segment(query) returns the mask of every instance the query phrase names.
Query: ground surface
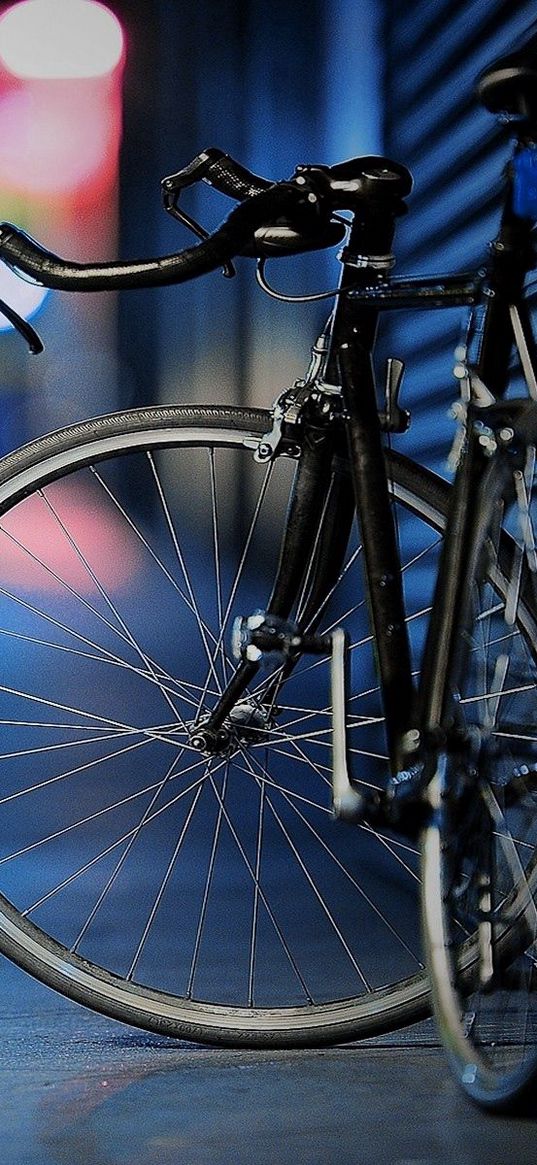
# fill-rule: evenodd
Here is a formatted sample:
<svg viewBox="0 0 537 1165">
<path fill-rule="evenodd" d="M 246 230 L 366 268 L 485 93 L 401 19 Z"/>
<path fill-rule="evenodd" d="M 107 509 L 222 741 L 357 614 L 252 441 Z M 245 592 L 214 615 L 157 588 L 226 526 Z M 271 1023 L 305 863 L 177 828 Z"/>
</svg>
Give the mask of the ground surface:
<svg viewBox="0 0 537 1165">
<path fill-rule="evenodd" d="M 533 1122 L 484 1116 L 468 1104 L 453 1082 L 429 1024 L 380 1041 L 320 1051 L 268 1053 L 217 1050 L 160 1039 L 110 1022 L 56 996 L 4 961 L 0 963 L 3 1020 L 0 1062 L 0 1099 L 1 1159 L 5 1165 L 200 1165 L 211 1161 L 223 1165 L 324 1165 L 333 1161 L 340 1165 L 431 1165 L 436 1162 L 457 1165 L 506 1165 L 536 1165 L 536 1130 Z"/>
</svg>

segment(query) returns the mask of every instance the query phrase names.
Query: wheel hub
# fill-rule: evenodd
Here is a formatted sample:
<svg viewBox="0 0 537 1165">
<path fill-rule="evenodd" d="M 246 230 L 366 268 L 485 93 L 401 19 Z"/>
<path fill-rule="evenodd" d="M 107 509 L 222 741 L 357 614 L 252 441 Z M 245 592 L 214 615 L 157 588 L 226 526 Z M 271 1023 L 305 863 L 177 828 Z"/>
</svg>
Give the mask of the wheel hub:
<svg viewBox="0 0 537 1165">
<path fill-rule="evenodd" d="M 268 711 L 256 705 L 251 701 L 245 700 L 235 706 L 220 728 L 216 729 L 211 728 L 209 716 L 205 721 L 199 721 L 193 729 L 190 739 L 191 746 L 210 756 L 232 754 L 246 744 L 259 744 L 267 739 L 271 723 Z"/>
</svg>

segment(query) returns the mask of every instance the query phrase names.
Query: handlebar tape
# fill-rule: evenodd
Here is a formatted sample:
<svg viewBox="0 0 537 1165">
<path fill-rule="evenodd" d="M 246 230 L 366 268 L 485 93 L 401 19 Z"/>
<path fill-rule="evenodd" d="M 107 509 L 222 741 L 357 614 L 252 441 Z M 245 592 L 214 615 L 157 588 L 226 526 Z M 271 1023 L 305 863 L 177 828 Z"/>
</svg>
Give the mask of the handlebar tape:
<svg viewBox="0 0 537 1165">
<path fill-rule="evenodd" d="M 208 240 L 177 254 L 143 261 L 85 264 L 68 261 L 47 250 L 24 232 L 8 223 L 1 223 L 0 228 L 0 258 L 18 271 L 28 275 L 48 288 L 71 291 L 97 291 L 165 285 L 182 282 L 213 270 L 230 257 L 233 247 L 224 230 L 220 230 Z"/>
<path fill-rule="evenodd" d="M 88 292 L 161 286 L 184 282 L 214 270 L 243 251 L 252 238 L 255 230 L 278 215 L 290 210 L 296 213 L 300 207 L 301 193 L 288 182 L 275 185 L 236 207 L 220 227 L 206 241 L 175 254 L 146 260 L 91 264 L 84 264 L 68 261 L 49 251 L 23 231 L 9 223 L 0 223 L 0 258 L 19 271 L 30 276 L 47 287 L 60 290 Z"/>
<path fill-rule="evenodd" d="M 241 202 L 269 189 L 273 183 L 251 172 L 226 154 L 222 154 L 210 164 L 203 180 L 222 193 Z M 214 151 L 208 150 L 206 155 L 211 155 Z"/>
</svg>

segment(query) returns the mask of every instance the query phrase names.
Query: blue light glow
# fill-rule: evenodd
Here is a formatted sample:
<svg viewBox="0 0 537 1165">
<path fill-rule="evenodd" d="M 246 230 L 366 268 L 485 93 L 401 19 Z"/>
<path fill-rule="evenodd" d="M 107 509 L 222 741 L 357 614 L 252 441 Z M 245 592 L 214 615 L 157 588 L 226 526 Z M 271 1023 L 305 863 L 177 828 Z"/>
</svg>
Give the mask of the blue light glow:
<svg viewBox="0 0 537 1165">
<path fill-rule="evenodd" d="M 26 281 L 4 266 L 0 264 L 0 298 L 15 310 L 19 315 L 28 320 L 37 314 L 49 293 L 47 289 L 35 283 Z M 13 330 L 12 326 L 6 318 L 0 314 L 0 332 Z"/>
</svg>

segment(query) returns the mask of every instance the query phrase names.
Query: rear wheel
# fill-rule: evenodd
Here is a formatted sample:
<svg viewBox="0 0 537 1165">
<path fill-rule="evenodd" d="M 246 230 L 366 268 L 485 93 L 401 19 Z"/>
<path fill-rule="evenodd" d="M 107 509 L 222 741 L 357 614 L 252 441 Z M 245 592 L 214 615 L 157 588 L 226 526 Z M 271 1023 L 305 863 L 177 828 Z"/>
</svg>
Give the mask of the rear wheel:
<svg viewBox="0 0 537 1165">
<path fill-rule="evenodd" d="M 424 835 L 423 898 L 425 937 L 438 1022 L 457 1077 L 467 1094 L 483 1107 L 501 1111 L 523 1104 L 534 1092 L 537 1057 L 537 856 L 537 616 L 535 604 L 535 503 L 531 469 L 515 481 L 515 489 L 506 491 L 502 480 L 491 475 L 488 484 L 490 523 L 484 525 L 483 545 L 475 556 L 477 565 L 486 556 L 490 565 L 485 583 L 477 570 L 473 585 L 474 616 L 459 684 L 460 705 L 468 728 L 469 741 L 464 753 L 441 756 L 432 787 L 434 812 Z M 497 536 L 500 517 L 504 535 Z"/>
<path fill-rule="evenodd" d="M 294 466 L 287 457 L 261 467 L 251 454 L 271 420 L 262 410 L 175 407 L 116 414 L 43 438 L 0 464 L 0 635 L 4 665 L 0 696 L 2 791 L 0 797 L 0 950 L 46 983 L 100 1012 L 155 1031 L 211 1042 L 296 1046 L 348 1039 L 393 1028 L 428 1014 L 429 994 L 420 951 L 418 855 L 414 846 L 370 830 L 335 824 L 330 813 L 330 732 L 328 663 L 304 657 L 277 693 L 278 707 L 268 711 L 262 696 L 271 677 L 260 672 L 226 725 L 226 746 L 209 758 L 192 745 L 192 729 L 213 707 L 234 669 L 228 653 L 233 620 L 268 603 Z M 350 634 L 352 688 L 350 738 L 356 781 L 381 788 L 387 776 L 386 744 L 361 572 L 361 547 L 354 532 L 343 567 L 317 623 L 321 633 L 343 622 Z M 449 488 L 403 458 L 388 454 L 414 649 L 418 654 L 427 622 L 432 571 L 437 560 Z"/>
</svg>

